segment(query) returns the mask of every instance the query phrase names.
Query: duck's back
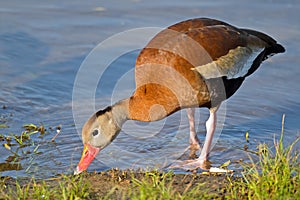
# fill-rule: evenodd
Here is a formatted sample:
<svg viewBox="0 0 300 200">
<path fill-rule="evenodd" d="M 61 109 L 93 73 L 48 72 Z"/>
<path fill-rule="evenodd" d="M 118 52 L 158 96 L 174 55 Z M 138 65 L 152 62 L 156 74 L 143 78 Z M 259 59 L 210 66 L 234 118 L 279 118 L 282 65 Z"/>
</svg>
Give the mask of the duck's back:
<svg viewBox="0 0 300 200">
<path fill-rule="evenodd" d="M 157 34 L 146 46 L 139 55 L 136 61 L 136 90 L 133 97 L 143 99 L 148 109 L 154 104 L 162 105 L 168 114 L 169 114 L 181 108 L 195 106 L 212 106 L 212 100 L 217 104 L 232 95 L 239 87 L 242 83 L 245 76 L 250 74 L 251 67 L 255 67 L 254 71 L 265 57 L 266 50 L 276 44 L 276 41 L 265 34 L 250 30 L 240 29 L 223 22 L 216 20 L 204 18 L 199 18 L 181 22 L 171 26 Z M 252 66 L 255 61 L 255 66 Z"/>
</svg>

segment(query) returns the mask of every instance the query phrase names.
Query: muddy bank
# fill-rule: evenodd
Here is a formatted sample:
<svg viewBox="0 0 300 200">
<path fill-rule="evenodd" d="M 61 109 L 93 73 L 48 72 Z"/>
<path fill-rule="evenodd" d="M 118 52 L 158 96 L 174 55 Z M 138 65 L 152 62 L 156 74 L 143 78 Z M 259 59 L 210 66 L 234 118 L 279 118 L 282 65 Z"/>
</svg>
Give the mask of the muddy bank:
<svg viewBox="0 0 300 200">
<path fill-rule="evenodd" d="M 226 175 L 218 175 L 186 174 L 173 174 L 169 176 L 158 172 L 152 172 L 148 173 L 138 172 L 112 170 L 110 171 L 94 174 L 86 174 L 85 177 L 93 183 L 93 189 L 95 194 L 103 197 L 109 192 L 113 192 L 115 198 L 122 198 L 127 193 L 133 190 L 139 189 L 137 182 L 139 181 L 143 181 L 152 183 L 154 187 L 163 181 L 166 187 L 171 187 L 171 192 L 178 193 L 182 194 L 190 191 L 198 187 L 201 189 L 205 189 L 207 193 L 214 194 L 220 197 L 225 196 L 226 192 L 226 185 L 228 182 Z M 155 183 L 156 182 L 153 180 L 160 181 Z"/>
<path fill-rule="evenodd" d="M 209 174 L 205 175 L 201 174 L 181 174 L 163 173 L 155 171 L 151 172 L 144 172 L 112 169 L 108 171 L 96 173 L 84 173 L 80 176 L 62 175 L 45 180 L 33 180 L 32 178 L 18 179 L 18 180 L 8 177 L 1 177 L 1 199 L 8 199 L 23 196 L 19 193 L 33 193 L 38 192 L 35 190 L 50 190 L 57 193 L 61 192 L 62 187 L 72 190 L 77 187 L 84 188 L 84 199 L 100 199 L 104 198 L 115 199 L 127 199 L 133 197 L 140 197 L 144 195 L 141 193 L 153 193 L 161 192 L 162 198 L 166 195 L 174 195 L 178 197 L 188 194 L 191 198 L 201 196 L 214 197 L 219 199 L 223 199 L 227 196 L 226 186 L 229 184 L 230 175 L 218 174 Z"/>
</svg>

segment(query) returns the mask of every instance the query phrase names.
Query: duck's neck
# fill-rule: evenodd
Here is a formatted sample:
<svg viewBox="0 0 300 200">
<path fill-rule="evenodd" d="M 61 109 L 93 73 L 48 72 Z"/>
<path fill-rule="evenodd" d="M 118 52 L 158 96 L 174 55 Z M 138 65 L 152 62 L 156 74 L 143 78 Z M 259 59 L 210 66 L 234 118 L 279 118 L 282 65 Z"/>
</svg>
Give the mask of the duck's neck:
<svg viewBox="0 0 300 200">
<path fill-rule="evenodd" d="M 129 99 L 125 99 L 118 102 L 112 106 L 112 117 L 115 122 L 121 128 L 124 123 L 129 119 Z"/>
<path fill-rule="evenodd" d="M 152 121 L 156 121 L 161 119 L 165 117 L 172 112 L 174 112 L 174 108 L 169 108 L 161 104 L 154 101 L 147 101 L 142 98 L 136 98 L 135 96 L 122 100 L 118 102 L 112 106 L 112 117 L 119 127 L 121 128 L 124 123 L 128 120 L 135 120 L 148 122 Z"/>
</svg>

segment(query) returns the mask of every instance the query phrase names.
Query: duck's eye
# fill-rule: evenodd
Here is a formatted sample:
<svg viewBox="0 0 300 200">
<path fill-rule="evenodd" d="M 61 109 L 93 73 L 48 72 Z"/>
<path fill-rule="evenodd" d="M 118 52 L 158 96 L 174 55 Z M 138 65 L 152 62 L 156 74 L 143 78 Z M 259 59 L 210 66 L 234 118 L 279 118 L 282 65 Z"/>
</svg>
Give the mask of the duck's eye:
<svg viewBox="0 0 300 200">
<path fill-rule="evenodd" d="M 95 136 L 99 134 L 99 130 L 97 129 L 95 129 L 92 133 L 93 136 Z"/>
</svg>

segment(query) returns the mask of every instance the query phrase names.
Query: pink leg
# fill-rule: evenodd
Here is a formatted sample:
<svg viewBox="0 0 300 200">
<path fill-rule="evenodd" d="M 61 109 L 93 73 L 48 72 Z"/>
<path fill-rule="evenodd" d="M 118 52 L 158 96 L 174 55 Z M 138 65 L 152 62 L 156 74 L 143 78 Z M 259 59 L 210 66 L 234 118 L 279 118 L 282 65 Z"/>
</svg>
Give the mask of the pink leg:
<svg viewBox="0 0 300 200">
<path fill-rule="evenodd" d="M 196 134 L 195 127 L 195 122 L 194 118 L 195 112 L 195 108 L 188 108 L 187 111 L 187 113 L 189 121 L 190 137 L 189 141 L 190 145 L 190 149 L 197 150 L 201 149 L 200 148 L 199 140 Z"/>
<path fill-rule="evenodd" d="M 217 119 L 216 114 L 218 107 L 216 107 L 210 109 L 210 114 L 209 118 L 206 123 L 206 128 L 207 130 L 205 142 L 200 155 L 196 160 L 190 160 L 184 161 L 179 165 L 171 166 L 171 168 L 181 168 L 189 170 L 193 170 L 199 168 L 203 169 L 207 169 L 211 166 L 209 166 L 208 157 L 210 150 L 211 144 L 216 126 Z"/>
<path fill-rule="evenodd" d="M 207 131 L 206 135 L 205 142 L 200 155 L 198 159 L 196 160 L 202 161 L 206 161 L 208 157 L 210 150 L 211 144 L 213 137 L 216 126 L 216 120 L 217 122 L 216 114 L 216 110 L 218 109 L 211 109 L 209 118 L 206 122 L 206 131 Z"/>
</svg>

